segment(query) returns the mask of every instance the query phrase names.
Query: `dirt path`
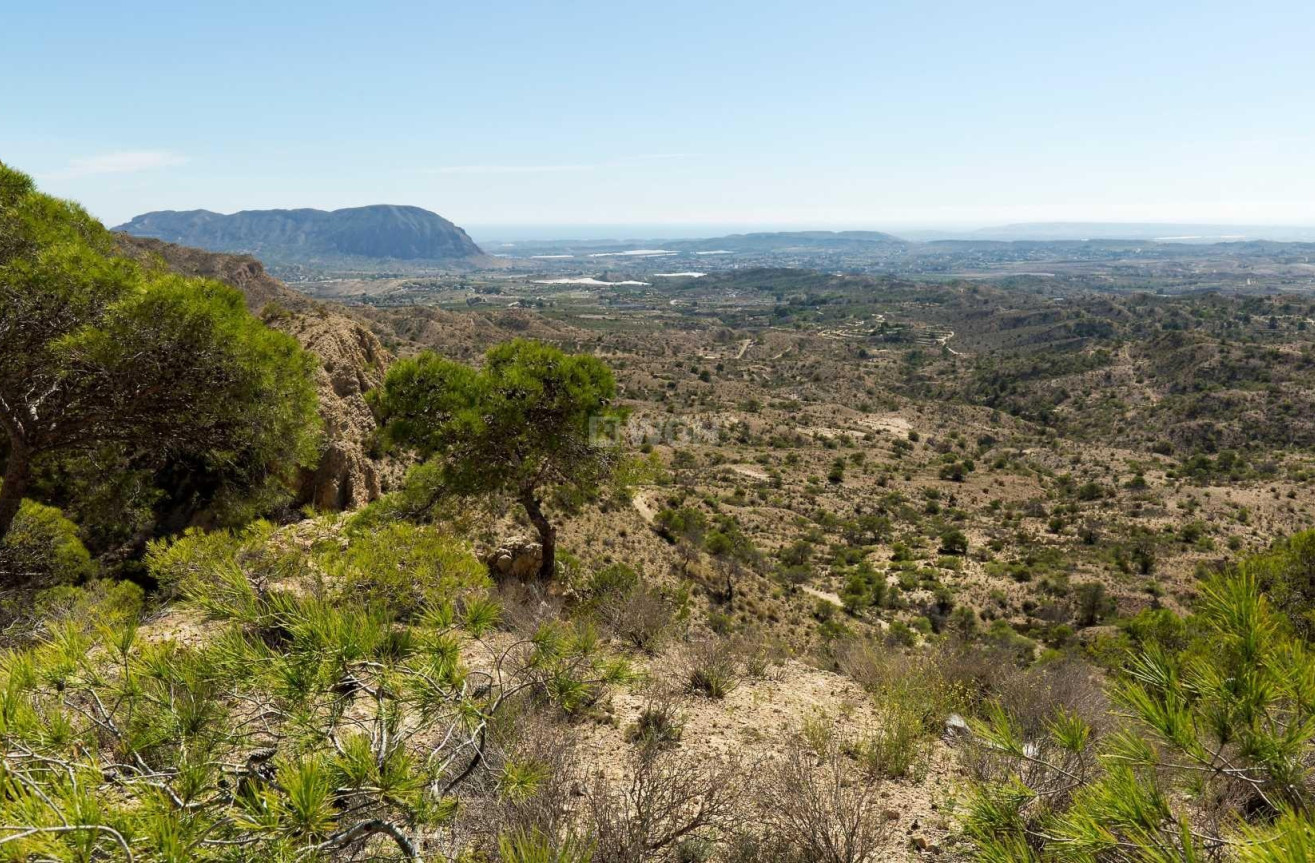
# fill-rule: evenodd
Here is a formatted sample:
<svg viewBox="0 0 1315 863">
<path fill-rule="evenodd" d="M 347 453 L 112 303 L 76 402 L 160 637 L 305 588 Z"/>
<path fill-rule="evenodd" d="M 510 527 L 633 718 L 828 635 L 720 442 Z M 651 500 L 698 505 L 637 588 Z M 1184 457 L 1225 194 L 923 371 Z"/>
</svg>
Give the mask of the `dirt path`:
<svg viewBox="0 0 1315 863">
<path fill-rule="evenodd" d="M 805 593 L 816 598 L 830 603 L 839 607 L 843 607 L 843 600 L 836 594 L 807 586 L 801 586 L 801 590 Z"/>
<path fill-rule="evenodd" d="M 640 491 L 633 496 L 632 503 L 634 507 L 646 523 L 652 524 L 655 519 L 655 513 L 647 501 L 646 492 Z"/>
</svg>

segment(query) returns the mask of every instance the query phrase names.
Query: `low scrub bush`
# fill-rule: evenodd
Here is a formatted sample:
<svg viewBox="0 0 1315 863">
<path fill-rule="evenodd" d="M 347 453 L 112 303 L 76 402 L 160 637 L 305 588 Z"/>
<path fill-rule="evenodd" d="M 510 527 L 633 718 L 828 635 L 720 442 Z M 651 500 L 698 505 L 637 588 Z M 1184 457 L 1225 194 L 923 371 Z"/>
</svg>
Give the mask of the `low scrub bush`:
<svg viewBox="0 0 1315 863">
<path fill-rule="evenodd" d="M 275 537 L 262 548 L 252 535 L 191 536 L 153 549 L 153 565 L 177 573 L 175 583 L 214 619 L 199 638 L 142 639 L 135 622 L 141 598 L 109 585 L 48 592 L 42 601 L 65 612 L 33 646 L 0 653 L 0 733 L 5 737 L 8 793 L 0 799 L 0 823 L 24 826 L 5 837 L 5 852 L 15 859 L 268 860 L 435 859 L 448 844 L 461 810 L 523 813 L 489 820 L 499 828 L 540 827 L 557 842 L 556 823 L 542 813 L 559 810 L 570 771 L 558 769 L 548 753 L 561 750 L 561 733 L 535 752 L 510 743 L 506 729 L 525 711 L 568 717 L 590 707 L 608 684 L 631 679 L 627 665 L 608 654 L 588 627 L 546 623 L 528 639 L 495 648 L 481 639 L 497 621 L 497 608 L 480 588 L 486 578 L 451 542 L 431 531 L 351 538 L 338 569 L 323 579 L 251 581 L 267 575 L 259 561 L 280 559 Z"/>
<path fill-rule="evenodd" d="M 739 685 L 739 658 L 733 644 L 728 641 L 720 639 L 702 642 L 693 648 L 688 659 L 687 679 L 689 688 L 694 693 L 715 699 L 723 699 Z"/>
<path fill-rule="evenodd" d="M 756 788 L 757 816 L 766 833 L 739 843 L 740 859 L 797 861 L 815 863 L 862 863 L 871 859 L 888 837 L 891 829 L 879 803 L 882 783 L 874 776 L 856 771 L 844 754 L 844 741 L 830 740 L 822 754 L 816 753 L 806 741 L 799 739 L 787 743 L 782 757 L 762 772 L 763 779 Z"/>
</svg>

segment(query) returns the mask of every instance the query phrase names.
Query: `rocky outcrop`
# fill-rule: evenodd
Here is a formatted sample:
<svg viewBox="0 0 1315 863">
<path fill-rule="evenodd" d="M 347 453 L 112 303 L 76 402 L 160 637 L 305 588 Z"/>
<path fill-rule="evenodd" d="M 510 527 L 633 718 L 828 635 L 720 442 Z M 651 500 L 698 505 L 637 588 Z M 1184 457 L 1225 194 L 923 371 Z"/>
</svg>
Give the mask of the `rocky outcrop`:
<svg viewBox="0 0 1315 863">
<path fill-rule="evenodd" d="M 305 349 L 320 359 L 321 367 L 317 375 L 317 388 L 326 441 L 319 466 L 303 480 L 302 494 L 306 501 L 321 509 L 340 510 L 364 505 L 381 494 L 380 466 L 366 453 L 377 426 L 364 397 L 365 392 L 381 383 L 388 364 L 388 355 L 376 337 L 368 329 L 343 315 L 322 315 L 293 315 L 277 322 L 276 326 L 297 338 Z"/>
<path fill-rule="evenodd" d="M 538 541 L 522 536 L 514 536 L 505 540 L 485 558 L 492 574 L 497 578 L 528 579 L 537 573 L 542 563 L 542 547 Z"/>
<path fill-rule="evenodd" d="M 368 453 L 377 426 L 363 394 L 381 382 L 391 357 L 370 329 L 343 312 L 305 297 L 268 275 L 259 261 L 250 257 L 209 252 L 149 239 L 118 235 L 124 253 L 148 263 L 154 261 L 189 276 L 202 276 L 224 282 L 244 293 L 248 307 L 272 327 L 295 337 L 304 349 L 319 359 L 316 383 L 325 436 L 322 455 L 316 468 L 305 472 L 300 483 L 299 500 L 325 510 L 351 509 L 365 504 L 381 495 L 382 465 Z"/>
</svg>

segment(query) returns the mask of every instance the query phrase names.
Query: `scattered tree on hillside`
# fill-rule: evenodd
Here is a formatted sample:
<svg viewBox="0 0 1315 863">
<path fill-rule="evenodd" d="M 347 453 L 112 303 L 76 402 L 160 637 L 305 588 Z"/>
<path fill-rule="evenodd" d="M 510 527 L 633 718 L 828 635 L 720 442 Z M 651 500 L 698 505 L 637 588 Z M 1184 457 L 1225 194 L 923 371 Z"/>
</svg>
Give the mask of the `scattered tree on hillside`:
<svg viewBox="0 0 1315 863">
<path fill-rule="evenodd" d="M 490 348 L 480 370 L 427 352 L 395 364 L 371 399 L 383 425 L 386 441 L 415 448 L 424 456 L 438 459 L 439 494 L 509 494 L 520 503 L 538 532 L 543 552 L 540 578 L 551 578 L 555 564 L 556 529 L 543 510 L 545 493 L 552 492 L 560 504 L 573 505 L 596 494 L 618 463 L 618 449 L 603 444 L 594 435 L 623 414 L 613 403 L 616 393 L 613 375 L 606 365 L 591 356 L 569 355 L 556 348 L 527 340 L 517 340 Z"/>
<path fill-rule="evenodd" d="M 718 516 L 714 529 L 708 533 L 705 542 L 706 549 L 717 564 L 724 578 L 723 598 L 728 603 L 733 602 L 736 584 L 745 567 L 755 565 L 760 555 L 751 539 L 745 534 L 736 520 L 728 516 Z"/>
<path fill-rule="evenodd" d="M 700 554 L 708 528 L 708 520 L 702 511 L 691 507 L 681 507 L 677 509 L 665 509 L 657 514 L 656 519 L 659 532 L 676 545 L 681 557 L 683 575 L 688 574 L 689 564 Z"/>
</svg>

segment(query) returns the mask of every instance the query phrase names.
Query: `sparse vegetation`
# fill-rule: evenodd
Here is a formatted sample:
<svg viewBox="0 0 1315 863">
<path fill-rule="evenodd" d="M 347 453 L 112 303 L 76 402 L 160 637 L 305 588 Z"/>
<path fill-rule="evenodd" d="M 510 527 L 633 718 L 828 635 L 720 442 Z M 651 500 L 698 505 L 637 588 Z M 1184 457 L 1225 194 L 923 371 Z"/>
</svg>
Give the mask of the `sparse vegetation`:
<svg viewBox="0 0 1315 863">
<path fill-rule="evenodd" d="M 13 314 L 46 315 L 71 332 L 30 347 L 62 382 L 88 371 L 82 336 L 106 351 L 170 333 L 171 309 L 198 325 L 239 383 L 199 396 L 186 366 L 178 382 L 192 415 L 142 434 L 129 411 L 68 448 L 0 452 L 20 500 L 0 547 L 4 638 L 0 661 L 0 738 L 4 738 L 0 855 L 17 860 L 448 860 L 454 863 L 866 862 L 918 855 L 989 860 L 1298 860 L 1310 855 L 1312 534 L 1315 440 L 1306 417 L 1315 364 L 1295 322 L 1315 312 L 1303 296 L 1158 296 L 1064 288 L 1061 298 L 1005 286 L 742 268 L 672 283 L 570 292 L 538 287 L 517 306 L 357 308 L 399 358 L 370 398 L 357 394 L 378 499 L 354 514 L 288 506 L 292 465 L 307 464 L 310 357 L 245 313 L 234 291 L 119 260 L 96 224 L 4 173 L 8 199 L 0 272 Z M 157 329 L 115 342 L 114 307 L 157 299 Z M 268 303 L 264 323 L 295 329 L 311 316 L 292 304 Z M 525 287 L 503 272 L 493 293 L 481 273 L 461 276 L 509 303 Z M 18 302 L 62 289 L 83 317 Z M 69 261 L 43 248 L 45 230 L 72 243 Z"/>
</svg>

